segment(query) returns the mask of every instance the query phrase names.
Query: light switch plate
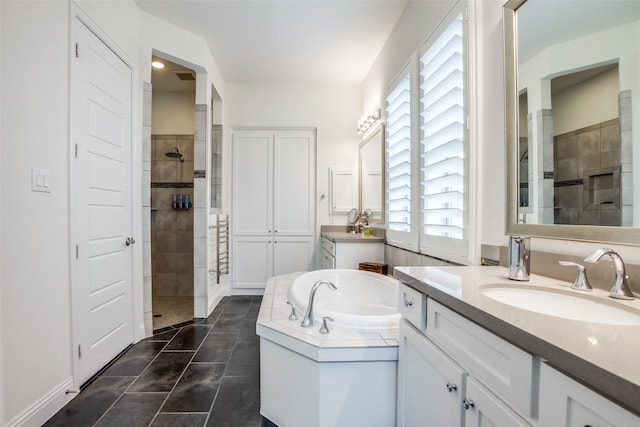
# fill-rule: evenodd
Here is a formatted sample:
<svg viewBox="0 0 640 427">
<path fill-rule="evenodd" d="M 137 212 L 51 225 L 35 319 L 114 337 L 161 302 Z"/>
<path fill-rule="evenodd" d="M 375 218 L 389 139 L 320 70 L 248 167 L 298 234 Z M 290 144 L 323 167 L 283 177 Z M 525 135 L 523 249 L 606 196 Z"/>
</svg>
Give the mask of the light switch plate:
<svg viewBox="0 0 640 427">
<path fill-rule="evenodd" d="M 50 193 L 50 174 L 49 170 L 42 169 L 36 168 L 31 168 L 32 182 L 32 191 L 39 192 L 43 192 Z"/>
</svg>

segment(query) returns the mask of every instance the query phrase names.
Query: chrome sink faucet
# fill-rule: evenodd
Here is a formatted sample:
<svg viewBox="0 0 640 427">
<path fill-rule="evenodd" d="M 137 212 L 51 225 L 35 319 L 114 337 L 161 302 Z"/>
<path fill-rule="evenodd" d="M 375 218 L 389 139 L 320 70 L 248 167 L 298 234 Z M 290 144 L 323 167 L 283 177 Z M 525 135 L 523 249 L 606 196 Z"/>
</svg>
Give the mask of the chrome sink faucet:
<svg viewBox="0 0 640 427">
<path fill-rule="evenodd" d="M 614 282 L 609 292 L 609 296 L 613 298 L 629 300 L 634 299 L 634 296 L 629 287 L 626 274 L 624 262 L 618 253 L 612 249 L 608 248 L 600 248 L 595 251 L 584 260 L 585 262 L 596 263 L 605 255 L 609 255 L 612 259 L 614 264 L 616 273 Z"/>
<path fill-rule="evenodd" d="M 315 283 L 312 288 L 310 292 L 308 304 L 306 312 L 301 323 L 301 327 L 309 327 L 314 324 L 313 313 L 313 306 L 315 295 L 320 286 L 324 284 L 328 286 L 330 289 L 337 290 L 337 288 L 332 282 L 325 280 L 320 280 Z"/>
</svg>

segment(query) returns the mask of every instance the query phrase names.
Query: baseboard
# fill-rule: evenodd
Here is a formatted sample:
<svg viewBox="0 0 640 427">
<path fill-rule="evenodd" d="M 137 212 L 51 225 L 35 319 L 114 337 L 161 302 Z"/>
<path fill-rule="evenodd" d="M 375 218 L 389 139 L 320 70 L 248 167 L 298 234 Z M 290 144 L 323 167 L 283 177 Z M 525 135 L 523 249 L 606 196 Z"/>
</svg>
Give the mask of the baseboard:
<svg viewBox="0 0 640 427">
<path fill-rule="evenodd" d="M 240 295 L 247 296 L 262 296 L 264 293 L 264 288 L 231 288 L 230 293 L 231 296 L 242 296 Z"/>
<path fill-rule="evenodd" d="M 72 399 L 78 394 L 72 393 L 67 394 L 67 390 L 74 390 L 74 384 L 73 379 L 69 377 L 36 402 L 15 417 L 6 424 L 7 427 L 37 427 L 41 426 L 61 409 Z"/>
<path fill-rule="evenodd" d="M 209 299 L 207 310 L 207 314 L 211 314 L 215 308 L 222 299 L 224 296 L 224 290 L 220 287 Z"/>
</svg>

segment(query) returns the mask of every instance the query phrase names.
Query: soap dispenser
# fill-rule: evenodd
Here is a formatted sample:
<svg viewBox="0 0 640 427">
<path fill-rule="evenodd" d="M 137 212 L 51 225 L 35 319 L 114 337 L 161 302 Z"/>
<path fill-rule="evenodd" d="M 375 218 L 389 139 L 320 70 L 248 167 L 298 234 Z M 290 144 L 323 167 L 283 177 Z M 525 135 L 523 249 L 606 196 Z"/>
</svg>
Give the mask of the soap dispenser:
<svg viewBox="0 0 640 427">
<path fill-rule="evenodd" d="M 530 267 L 530 237 L 514 236 L 510 236 L 509 249 L 509 261 L 508 265 L 509 269 L 508 278 L 512 280 L 523 281 L 529 281 Z"/>
</svg>

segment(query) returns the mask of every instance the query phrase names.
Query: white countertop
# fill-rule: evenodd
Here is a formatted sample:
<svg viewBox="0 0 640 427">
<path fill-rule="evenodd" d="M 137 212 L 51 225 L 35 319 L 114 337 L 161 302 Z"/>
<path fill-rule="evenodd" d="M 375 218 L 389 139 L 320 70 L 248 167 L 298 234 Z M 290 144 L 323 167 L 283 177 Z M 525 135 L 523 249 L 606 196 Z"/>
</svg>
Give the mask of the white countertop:
<svg viewBox="0 0 640 427">
<path fill-rule="evenodd" d="M 624 325 L 611 325 L 573 320 L 541 314 L 511 306 L 492 299 L 482 293 L 482 287 L 491 284 L 519 287 L 532 286 L 568 292 L 581 292 L 570 289 L 571 283 L 532 274 L 529 282 L 510 281 L 507 277 L 507 269 L 503 267 L 472 266 L 468 267 L 396 267 L 394 271 L 395 276 L 415 289 L 438 301 L 532 354 L 539 356 L 571 376 L 635 412 L 640 414 L 640 326 Z M 595 289 L 587 296 L 605 304 L 621 305 L 640 313 L 640 300 L 625 301 L 609 298 L 606 291 Z"/>
</svg>

